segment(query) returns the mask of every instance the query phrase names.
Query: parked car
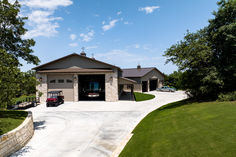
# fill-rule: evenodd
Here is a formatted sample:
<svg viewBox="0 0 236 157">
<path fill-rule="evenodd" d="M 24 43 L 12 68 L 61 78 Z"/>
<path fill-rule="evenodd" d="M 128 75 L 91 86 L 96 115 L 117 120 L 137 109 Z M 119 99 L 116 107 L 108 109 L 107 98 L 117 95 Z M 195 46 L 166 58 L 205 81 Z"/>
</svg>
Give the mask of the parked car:
<svg viewBox="0 0 236 157">
<path fill-rule="evenodd" d="M 175 92 L 176 90 L 176 89 L 172 87 L 172 88 L 167 86 L 163 86 L 160 88 L 155 89 L 158 91 L 169 92 Z"/>
<path fill-rule="evenodd" d="M 48 107 L 53 106 L 57 106 L 64 103 L 64 97 L 62 91 L 51 91 L 49 92 L 48 93 L 48 97 L 46 101 L 46 106 Z"/>
</svg>

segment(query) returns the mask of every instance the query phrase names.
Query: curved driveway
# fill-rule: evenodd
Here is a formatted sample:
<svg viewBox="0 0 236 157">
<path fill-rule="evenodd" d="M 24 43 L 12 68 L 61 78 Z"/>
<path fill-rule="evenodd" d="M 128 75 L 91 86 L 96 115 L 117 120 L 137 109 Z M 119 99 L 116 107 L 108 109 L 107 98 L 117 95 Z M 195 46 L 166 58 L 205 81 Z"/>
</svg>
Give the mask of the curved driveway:
<svg viewBox="0 0 236 157">
<path fill-rule="evenodd" d="M 28 144 L 22 149 L 11 156 L 13 157 L 58 157 L 109 157 L 132 131 L 142 118 L 152 111 L 168 103 L 184 99 L 187 97 L 181 90 L 174 93 L 156 92 L 149 92 L 157 96 L 153 99 L 148 101 L 138 102 L 127 101 L 111 102 L 67 102 L 64 104 L 54 108 L 46 108 L 44 103 L 34 108 L 28 109 L 33 112 L 33 114 L 35 129 L 35 134 Z"/>
</svg>

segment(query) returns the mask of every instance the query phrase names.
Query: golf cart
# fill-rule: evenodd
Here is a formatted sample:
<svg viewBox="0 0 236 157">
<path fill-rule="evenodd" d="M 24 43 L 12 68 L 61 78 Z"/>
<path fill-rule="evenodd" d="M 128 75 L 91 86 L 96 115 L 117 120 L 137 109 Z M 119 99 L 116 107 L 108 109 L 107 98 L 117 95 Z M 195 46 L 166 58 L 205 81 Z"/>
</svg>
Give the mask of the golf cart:
<svg viewBox="0 0 236 157">
<path fill-rule="evenodd" d="M 62 91 L 51 91 L 49 92 L 48 93 L 48 97 L 46 101 L 46 106 L 48 107 L 53 106 L 57 106 L 64 103 L 64 97 Z"/>
</svg>

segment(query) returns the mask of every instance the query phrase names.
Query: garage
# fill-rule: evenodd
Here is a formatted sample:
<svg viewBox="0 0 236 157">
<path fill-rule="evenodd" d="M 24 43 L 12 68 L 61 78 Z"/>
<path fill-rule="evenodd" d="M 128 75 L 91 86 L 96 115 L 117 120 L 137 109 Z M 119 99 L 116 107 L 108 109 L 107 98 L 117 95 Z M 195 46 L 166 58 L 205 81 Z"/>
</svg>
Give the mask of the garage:
<svg viewBox="0 0 236 157">
<path fill-rule="evenodd" d="M 157 79 L 153 80 L 150 80 L 150 87 L 149 85 L 150 91 L 156 90 L 157 86 Z"/>
<path fill-rule="evenodd" d="M 105 101 L 105 75 L 80 75 L 78 76 L 79 84 L 79 100 L 86 101 L 94 100 L 101 101 Z"/>
<path fill-rule="evenodd" d="M 57 91 L 61 90 L 63 93 L 65 102 L 66 101 L 74 101 L 74 96 L 73 98 L 74 93 L 73 86 L 73 76 L 71 75 L 48 75 L 48 92 L 51 91 Z"/>
</svg>

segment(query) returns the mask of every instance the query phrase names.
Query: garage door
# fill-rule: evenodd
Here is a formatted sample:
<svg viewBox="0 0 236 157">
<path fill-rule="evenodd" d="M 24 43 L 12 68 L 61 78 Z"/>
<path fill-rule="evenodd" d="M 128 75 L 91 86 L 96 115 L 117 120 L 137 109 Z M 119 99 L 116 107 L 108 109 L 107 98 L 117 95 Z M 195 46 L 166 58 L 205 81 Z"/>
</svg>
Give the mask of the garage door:
<svg viewBox="0 0 236 157">
<path fill-rule="evenodd" d="M 64 99 L 66 101 L 72 101 L 74 100 L 74 96 L 73 81 L 73 75 L 49 75 L 48 78 L 48 91 L 56 91 L 60 90 L 63 91 Z"/>
<path fill-rule="evenodd" d="M 153 80 L 150 80 L 150 85 L 149 88 L 150 86 L 150 91 L 156 90 L 157 86 L 157 79 Z"/>
</svg>

